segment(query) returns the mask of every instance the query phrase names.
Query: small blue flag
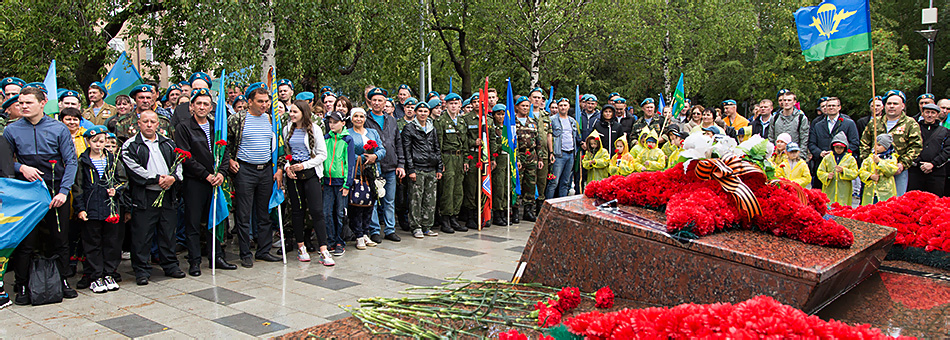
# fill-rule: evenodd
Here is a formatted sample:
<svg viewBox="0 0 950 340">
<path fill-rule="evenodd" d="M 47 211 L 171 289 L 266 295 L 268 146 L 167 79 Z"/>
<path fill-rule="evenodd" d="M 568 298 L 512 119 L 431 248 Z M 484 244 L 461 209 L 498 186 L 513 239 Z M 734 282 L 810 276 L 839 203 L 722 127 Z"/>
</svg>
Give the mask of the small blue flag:
<svg viewBox="0 0 950 340">
<path fill-rule="evenodd" d="M 126 52 L 122 52 L 117 60 L 103 81 L 105 87 L 108 94 L 104 101 L 114 106 L 116 98 L 120 95 L 128 95 L 134 87 L 144 83 L 138 71 L 128 58 Z"/>
</svg>

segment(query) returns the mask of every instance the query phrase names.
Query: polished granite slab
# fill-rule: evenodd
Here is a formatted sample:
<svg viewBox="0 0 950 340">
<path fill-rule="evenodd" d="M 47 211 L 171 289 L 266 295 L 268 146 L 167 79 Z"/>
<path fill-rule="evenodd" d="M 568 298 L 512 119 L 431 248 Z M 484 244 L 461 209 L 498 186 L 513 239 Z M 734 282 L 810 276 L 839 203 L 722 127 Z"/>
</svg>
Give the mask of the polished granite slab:
<svg viewBox="0 0 950 340">
<path fill-rule="evenodd" d="M 855 241 L 851 248 L 845 249 L 823 247 L 749 230 L 733 230 L 717 233 L 689 241 L 675 239 L 665 232 L 665 217 L 663 213 L 638 207 L 620 206 L 615 213 L 596 209 L 601 202 L 581 196 L 573 196 L 557 199 L 547 200 L 522 254 L 519 267 L 524 266 L 521 282 L 536 282 L 556 287 L 577 286 L 583 291 L 594 291 L 609 284 L 618 297 L 660 305 L 674 305 L 685 303 L 739 302 L 758 295 L 767 295 L 809 313 L 814 313 L 876 272 L 893 242 L 896 233 L 892 228 L 831 216 L 854 233 Z"/>
</svg>

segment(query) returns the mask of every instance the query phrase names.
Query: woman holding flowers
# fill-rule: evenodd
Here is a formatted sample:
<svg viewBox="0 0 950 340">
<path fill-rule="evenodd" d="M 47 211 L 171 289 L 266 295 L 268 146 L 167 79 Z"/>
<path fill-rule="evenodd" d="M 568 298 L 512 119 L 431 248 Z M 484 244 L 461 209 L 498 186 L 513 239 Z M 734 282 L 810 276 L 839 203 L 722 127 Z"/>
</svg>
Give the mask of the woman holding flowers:
<svg viewBox="0 0 950 340">
<path fill-rule="evenodd" d="M 83 135 L 88 148 L 79 156 L 79 167 L 73 187 L 74 196 L 73 205 L 78 214 L 78 218 L 82 221 L 81 238 L 86 259 L 82 281 L 88 282 L 88 287 L 95 293 L 103 293 L 120 289 L 112 275 L 117 269 L 121 254 L 121 244 L 118 208 L 118 197 L 127 184 L 124 168 L 118 161 L 116 155 L 104 149 L 108 132 L 105 126 L 98 125 L 86 130 Z"/>
<path fill-rule="evenodd" d="M 291 218 L 294 235 L 298 250 L 298 260 L 302 262 L 311 261 L 304 240 L 309 240 L 304 231 L 304 221 L 305 213 L 309 211 L 319 245 L 320 263 L 326 266 L 333 266 L 334 262 L 328 250 L 325 218 L 323 208 L 323 197 L 322 186 L 320 177 L 324 174 L 323 163 L 327 157 L 327 149 L 322 130 L 319 125 L 311 121 L 311 111 L 309 103 L 300 99 L 289 105 L 289 115 L 291 124 L 284 127 L 283 137 L 286 142 L 287 163 L 285 165 L 285 172 L 289 180 L 286 186 L 292 212 Z"/>
<path fill-rule="evenodd" d="M 378 193 L 374 184 L 378 168 L 377 161 L 385 157 L 387 151 L 382 145 L 381 137 L 375 129 L 367 129 L 364 125 L 367 119 L 365 110 L 359 107 L 351 109 L 350 118 L 353 125 L 347 132 L 353 138 L 357 166 L 354 170 L 354 187 L 350 191 L 350 205 L 348 210 L 349 214 L 350 227 L 358 238 L 356 248 L 362 250 L 368 246 L 373 247 L 377 245 L 368 236 L 370 222 Z M 357 204 L 366 197 L 354 197 L 354 195 L 368 195 L 372 196 L 367 204 Z M 358 189 L 363 183 L 372 191 L 368 193 Z"/>
</svg>

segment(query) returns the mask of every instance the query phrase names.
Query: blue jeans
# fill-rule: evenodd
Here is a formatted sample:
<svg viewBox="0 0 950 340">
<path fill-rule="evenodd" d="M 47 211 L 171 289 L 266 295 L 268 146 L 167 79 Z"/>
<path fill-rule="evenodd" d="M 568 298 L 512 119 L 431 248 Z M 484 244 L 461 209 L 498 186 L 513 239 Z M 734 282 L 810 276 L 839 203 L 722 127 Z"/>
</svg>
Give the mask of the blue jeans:
<svg viewBox="0 0 950 340">
<path fill-rule="evenodd" d="M 345 209 L 347 205 L 347 201 L 340 190 L 343 186 L 335 185 L 323 185 L 323 207 L 324 215 L 327 231 L 327 242 L 328 246 L 333 246 L 338 244 L 343 245 L 345 244 L 342 238 L 343 229 L 343 222 L 345 215 Z"/>
<path fill-rule="evenodd" d="M 556 157 L 554 164 L 550 168 L 550 173 L 554 175 L 554 179 L 550 180 L 546 188 L 545 197 L 548 199 L 562 197 L 566 196 L 568 194 L 572 181 L 574 162 L 574 154 L 572 150 L 571 152 L 562 152 L 561 156 Z"/>
<path fill-rule="evenodd" d="M 899 173 L 894 175 L 895 184 L 896 186 L 896 196 L 901 196 L 905 194 L 907 190 L 908 184 L 908 180 L 909 176 L 906 168 L 905 170 Z"/>
<path fill-rule="evenodd" d="M 375 235 L 380 234 L 380 214 L 385 224 L 383 228 L 384 235 L 388 235 L 395 232 L 395 226 L 394 205 L 396 186 L 396 174 L 394 170 L 382 174 L 382 178 L 385 179 L 385 196 L 379 200 L 379 202 L 373 210 L 370 225 L 370 234 Z"/>
</svg>

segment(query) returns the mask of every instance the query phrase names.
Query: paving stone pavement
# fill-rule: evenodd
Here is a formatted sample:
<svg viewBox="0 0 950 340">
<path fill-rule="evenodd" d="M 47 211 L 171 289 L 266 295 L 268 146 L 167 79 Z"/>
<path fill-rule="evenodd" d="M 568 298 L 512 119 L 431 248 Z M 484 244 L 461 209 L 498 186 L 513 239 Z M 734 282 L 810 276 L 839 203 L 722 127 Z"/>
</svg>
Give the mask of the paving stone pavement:
<svg viewBox="0 0 950 340">
<path fill-rule="evenodd" d="M 310 253 L 314 260 L 308 263 L 297 262 L 296 253 L 289 250 L 287 264 L 256 261 L 253 268 L 230 271 L 218 270 L 214 277 L 204 262 L 201 276 L 180 279 L 164 278 L 160 270 L 154 273 L 148 286 L 136 286 L 129 261 L 122 261 L 119 270 L 124 279 L 119 291 L 96 295 L 87 289 L 79 290 L 80 297 L 57 304 L 41 306 L 11 306 L 0 310 L 0 339 L 23 338 L 212 338 L 243 338 L 270 337 L 340 319 L 349 316 L 340 306 L 356 305 L 358 298 L 375 296 L 396 297 L 402 289 L 416 285 L 435 285 L 445 278 L 459 276 L 470 279 L 510 279 L 533 226 L 529 221 L 509 227 L 493 226 L 480 232 L 445 234 L 420 240 L 400 230 L 401 243 L 387 241 L 363 251 L 348 246 L 344 256 L 335 258 L 336 267 L 325 267 L 320 264 L 316 253 Z M 227 248 L 229 261 L 237 265 L 235 240 Z M 6 289 L 13 299 L 13 273 L 5 276 Z M 183 270 L 187 270 L 186 253 L 180 253 L 179 258 Z M 78 280 L 77 276 L 69 280 L 73 285 Z"/>
</svg>

